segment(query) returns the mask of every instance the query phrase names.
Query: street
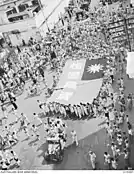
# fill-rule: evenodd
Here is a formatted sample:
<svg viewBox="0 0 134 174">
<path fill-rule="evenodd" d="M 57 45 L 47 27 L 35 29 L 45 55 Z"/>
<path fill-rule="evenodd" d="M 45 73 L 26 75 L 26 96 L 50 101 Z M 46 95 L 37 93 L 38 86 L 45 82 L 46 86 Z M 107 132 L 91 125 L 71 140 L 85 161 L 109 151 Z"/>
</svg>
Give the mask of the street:
<svg viewBox="0 0 134 174">
<path fill-rule="evenodd" d="M 104 118 L 93 118 L 88 120 L 79 120 L 75 121 L 69 120 L 65 120 L 68 127 L 67 132 L 68 137 L 66 147 L 64 153 L 64 158 L 62 163 L 54 165 L 55 164 L 47 164 L 43 156 L 47 147 L 46 142 L 45 132 L 42 124 L 39 128 L 41 139 L 40 141 L 36 141 L 34 138 L 27 140 L 23 132 L 19 133 L 19 143 L 13 147 L 14 151 L 18 154 L 21 161 L 21 165 L 20 170 L 39 170 L 50 169 L 61 170 L 88 169 L 92 169 L 89 159 L 88 153 L 90 149 L 96 152 L 97 158 L 97 169 L 106 169 L 105 165 L 104 167 L 103 155 L 105 151 L 110 151 L 108 144 L 108 138 L 105 131 L 104 126 Z M 18 97 L 17 101 L 19 108 L 19 113 L 24 112 L 32 123 L 33 120 L 32 113 L 39 113 L 40 110 L 37 104 L 38 99 L 41 101 L 45 100 L 44 95 L 44 89 L 40 96 L 30 98 L 26 98 L 26 92 Z M 134 92 L 134 80 L 129 80 L 125 76 L 125 84 L 126 88 L 125 93 L 126 95 L 131 92 Z M 75 129 L 77 133 L 79 142 L 79 146 L 77 148 L 72 142 L 70 133 L 72 129 Z M 49 86 L 51 86 L 52 82 L 52 77 L 53 73 L 47 73 L 46 75 Z M 10 123 L 9 124 L 15 121 L 15 117 L 10 114 L 10 116 L 6 123 Z M 129 114 L 131 123 L 134 124 L 134 111 Z M 134 168 L 134 161 L 132 160 L 134 156 L 134 149 L 132 145 L 131 163 Z M 122 158 L 120 161 L 119 168 L 122 168 L 123 164 Z M 16 124 L 13 128 L 17 128 L 20 125 Z M 9 111 L 11 110 L 11 107 L 8 107 Z M 45 118 L 42 118 L 43 122 L 45 121 Z M 29 81 L 26 86 L 29 85 Z M 126 126 L 123 127 L 126 129 Z"/>
<path fill-rule="evenodd" d="M 104 170 L 105 169 L 109 169 L 104 164 L 104 152 L 112 153 L 109 144 L 109 138 L 106 132 L 105 125 L 105 118 L 99 117 L 95 118 L 76 120 L 64 120 L 67 126 L 67 141 L 66 146 L 64 152 L 64 157 L 62 162 L 58 164 L 47 164 L 44 158 L 45 151 L 47 150 L 46 136 L 43 125 L 39 125 L 40 140 L 35 140 L 35 138 L 26 139 L 26 136 L 23 131 L 18 134 L 19 138 L 19 142 L 14 146 L 13 145 L 13 150 L 18 154 L 20 161 L 21 159 L 21 164 L 18 170 L 92 170 L 92 168 L 88 152 L 91 150 L 94 151 L 97 157 L 97 164 L 96 168 Z M 41 112 L 38 105 L 37 100 L 44 102 L 46 101 L 45 94 L 45 90 L 43 82 L 41 82 L 41 93 L 39 96 L 31 97 L 27 97 L 27 93 L 26 89 L 27 89 L 31 82 L 29 81 L 25 84 L 25 89 L 23 94 L 17 97 L 18 111 L 19 115 L 22 113 L 26 114 L 31 123 L 37 124 L 33 118 L 33 113 L 37 113 L 37 114 Z M 125 73 L 124 75 L 125 91 L 125 97 L 130 93 L 134 93 L 134 79 L 128 79 Z M 12 107 L 10 105 L 8 108 L 9 116 L 7 120 L 3 120 L 3 125 L 15 123 L 15 117 L 11 111 Z M 45 71 L 45 75 L 48 86 L 51 87 L 53 82 L 53 78 L 54 72 L 51 72 L 49 69 Z M 78 138 L 79 145 L 76 148 L 75 144 L 72 144 L 72 138 L 70 133 L 73 129 L 76 131 Z M 131 146 L 131 150 L 130 159 L 132 169 L 134 169 L 134 147 L 132 142 Z M 119 158 L 118 169 L 124 169 L 125 163 L 124 164 L 123 154 L 121 154 Z M 126 112 L 129 116 L 130 123 L 134 126 L 134 107 L 131 112 Z M 115 79 L 115 83 L 113 84 L 114 92 L 118 92 L 116 83 L 119 76 L 117 72 Z M 92 0 L 91 4 L 92 8 L 98 4 L 99 0 Z M 125 121 L 122 127 L 123 131 L 127 131 L 127 126 Z M 21 123 L 16 123 L 18 124 L 14 124 L 13 128 L 18 129 Z M 46 118 L 41 117 L 44 124 L 46 122 Z M 3 130 L 1 125 L 0 130 Z M 82 96 L 82 93 L 78 94 Z"/>
</svg>

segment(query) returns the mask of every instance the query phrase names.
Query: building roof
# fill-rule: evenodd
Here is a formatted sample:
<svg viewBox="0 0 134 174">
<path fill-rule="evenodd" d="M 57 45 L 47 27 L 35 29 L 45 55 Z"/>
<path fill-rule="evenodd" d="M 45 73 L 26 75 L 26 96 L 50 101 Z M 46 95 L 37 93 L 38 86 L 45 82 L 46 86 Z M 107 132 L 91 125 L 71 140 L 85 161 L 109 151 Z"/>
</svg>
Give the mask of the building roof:
<svg viewBox="0 0 134 174">
<path fill-rule="evenodd" d="M 23 0 L 22 4 L 23 3 L 25 3 L 31 0 Z"/>
<path fill-rule="evenodd" d="M 14 2 L 18 1 L 16 0 L 0 0 L 0 6 L 1 6 Z"/>
<path fill-rule="evenodd" d="M 8 4 L 16 2 L 18 3 L 20 1 L 20 3 L 26 2 L 31 0 L 1 0 L 0 1 L 0 6 L 8 5 Z"/>
</svg>

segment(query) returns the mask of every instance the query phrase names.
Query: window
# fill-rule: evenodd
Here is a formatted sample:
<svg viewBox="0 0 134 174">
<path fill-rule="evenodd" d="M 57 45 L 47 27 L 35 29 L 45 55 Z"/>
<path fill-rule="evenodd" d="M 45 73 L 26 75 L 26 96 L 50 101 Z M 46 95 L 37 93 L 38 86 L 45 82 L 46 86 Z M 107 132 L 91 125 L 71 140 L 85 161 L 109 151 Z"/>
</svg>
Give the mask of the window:
<svg viewBox="0 0 134 174">
<path fill-rule="evenodd" d="M 33 0 L 32 2 L 33 6 L 38 5 L 39 5 L 39 4 L 38 0 Z"/>
<path fill-rule="evenodd" d="M 28 4 L 21 4 L 18 6 L 19 12 L 23 12 L 24 11 L 29 7 Z"/>
<path fill-rule="evenodd" d="M 37 13 L 41 10 L 39 5 L 37 8 L 33 10 L 33 14 L 35 11 Z"/>
<path fill-rule="evenodd" d="M 15 30 L 10 33 L 14 34 L 19 34 L 20 33 L 19 30 Z"/>
<path fill-rule="evenodd" d="M 17 11 L 15 7 L 12 8 L 12 9 L 6 12 L 7 16 L 9 16 L 9 15 L 17 13 Z"/>
<path fill-rule="evenodd" d="M 27 14 L 23 15 L 22 15 L 14 17 L 8 19 L 10 23 L 11 22 L 14 22 L 28 18 L 30 16 Z"/>
</svg>

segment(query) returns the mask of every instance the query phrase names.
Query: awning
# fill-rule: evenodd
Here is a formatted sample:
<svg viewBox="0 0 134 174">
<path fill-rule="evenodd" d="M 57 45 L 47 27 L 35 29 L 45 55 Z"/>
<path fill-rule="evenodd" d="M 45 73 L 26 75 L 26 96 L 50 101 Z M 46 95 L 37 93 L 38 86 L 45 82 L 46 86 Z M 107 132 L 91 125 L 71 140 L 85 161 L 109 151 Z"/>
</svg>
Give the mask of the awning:
<svg viewBox="0 0 134 174">
<path fill-rule="evenodd" d="M 26 12 L 28 11 L 23 11 L 25 12 L 15 13 L 8 16 L 8 20 L 10 18 L 17 17 L 29 14 Z"/>
</svg>

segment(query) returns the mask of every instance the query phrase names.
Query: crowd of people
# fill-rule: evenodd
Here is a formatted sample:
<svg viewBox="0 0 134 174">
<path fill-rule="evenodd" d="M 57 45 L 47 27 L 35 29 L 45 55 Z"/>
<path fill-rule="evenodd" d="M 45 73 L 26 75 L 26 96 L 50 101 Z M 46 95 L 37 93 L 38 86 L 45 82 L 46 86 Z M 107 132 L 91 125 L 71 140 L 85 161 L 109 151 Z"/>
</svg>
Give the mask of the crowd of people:
<svg viewBox="0 0 134 174">
<path fill-rule="evenodd" d="M 78 119 L 87 118 L 91 118 L 93 114 L 93 112 L 91 104 L 88 103 L 84 104 L 86 103 L 81 103 L 78 105 L 73 105 L 69 104 L 67 105 L 55 102 L 47 103 L 42 102 L 38 100 L 37 102 L 38 102 L 39 107 L 41 110 L 44 117 L 60 115 L 61 116 L 65 119 Z"/>
<path fill-rule="evenodd" d="M 50 155 L 55 154 L 55 152 L 58 152 L 64 150 L 67 139 L 66 129 L 67 127 L 66 125 L 59 117 L 55 118 L 48 117 L 48 122 L 46 127 L 47 137 L 47 142 L 49 142 L 48 145 L 48 150 L 47 150 L 45 155 L 47 156 Z M 58 142 L 58 146 L 57 144 Z"/>
<path fill-rule="evenodd" d="M 106 38 L 106 27 L 110 21 L 117 17 L 121 12 L 125 15 L 126 11 L 122 11 L 122 6 L 119 6 L 120 11 L 111 13 L 111 12 L 106 15 L 103 4 L 93 11 L 89 7 L 88 11 L 82 8 L 80 13 L 76 10 L 78 7 L 71 8 L 67 15 L 68 25 L 59 29 L 55 25 L 54 29 L 47 33 L 45 38 L 43 38 L 41 44 L 32 38 L 30 37 L 29 46 L 21 49 L 17 46 L 18 56 L 18 61 L 15 65 L 8 62 L 5 62 L 2 67 L 5 71 L 0 81 L 1 96 L 0 94 L 1 107 L 4 119 L 8 119 L 8 115 L 7 108 L 5 104 L 10 103 L 12 106 L 12 114 L 14 114 L 16 118 L 15 124 L 20 122 L 20 127 L 18 130 L 12 129 L 12 125 L 3 125 L 3 133 L 1 136 L 1 152 L 0 156 L 2 169 L 9 169 L 13 161 L 20 167 L 20 160 L 16 153 L 12 149 L 12 146 L 18 143 L 19 140 L 18 135 L 22 130 L 28 139 L 34 136 L 40 141 L 40 135 L 38 130 L 38 126 L 30 122 L 27 116 L 23 112 L 19 116 L 16 96 L 19 90 L 20 91 L 28 90 L 27 95 L 34 95 L 41 92 L 40 83 L 43 82 L 46 90 L 46 96 L 50 97 L 58 82 L 65 62 L 69 59 L 77 60 L 82 58 L 85 59 L 94 59 L 103 58 L 107 59 L 107 68 L 104 73 L 103 82 L 98 96 L 94 100 L 92 104 L 86 103 L 81 103 L 77 105 L 65 105 L 54 102 L 51 103 L 38 101 L 37 102 L 45 117 L 49 117 L 47 123 L 43 123 L 43 122 L 37 113 L 33 113 L 33 118 L 38 120 L 39 124 L 44 124 L 44 130 L 47 134 L 48 139 L 56 137 L 60 140 L 61 149 L 63 149 L 67 140 L 65 128 L 66 126 L 61 119 L 76 118 L 78 119 L 94 117 L 101 117 L 106 119 L 106 131 L 109 138 L 108 147 L 112 149 L 112 154 L 104 151 L 104 162 L 108 167 L 110 169 L 118 169 L 118 160 L 120 155 L 124 154 L 125 166 L 127 169 L 131 167 L 130 162 L 130 148 L 133 135 L 132 126 L 129 120 L 129 116 L 125 114 L 127 108 L 131 109 L 132 95 L 130 94 L 127 98 L 127 103 L 126 103 L 124 91 L 125 90 L 124 81 L 124 76 L 126 65 L 125 59 L 127 50 L 124 46 L 119 43 L 112 42 L 112 37 L 107 35 L 110 38 L 108 42 Z M 56 74 L 53 78 L 53 84 L 51 89 L 48 87 L 45 75 L 45 71 L 47 67 Z M 89 153 L 92 166 L 94 170 L 96 167 L 97 154 L 91 148 Z M 72 138 L 72 142 L 75 142 L 77 146 L 79 145 L 76 131 L 72 130 L 71 134 Z M 26 89 L 25 88 L 27 80 L 31 84 L 30 88 Z M 117 84 L 117 90 L 116 94 L 113 88 L 113 84 Z M 127 126 L 127 133 L 122 129 L 125 123 Z M 53 153 L 53 149 L 50 145 L 49 153 Z M 119 80 L 116 79 L 117 74 L 119 74 Z M 12 150 L 7 150 L 8 146 Z"/>
</svg>

